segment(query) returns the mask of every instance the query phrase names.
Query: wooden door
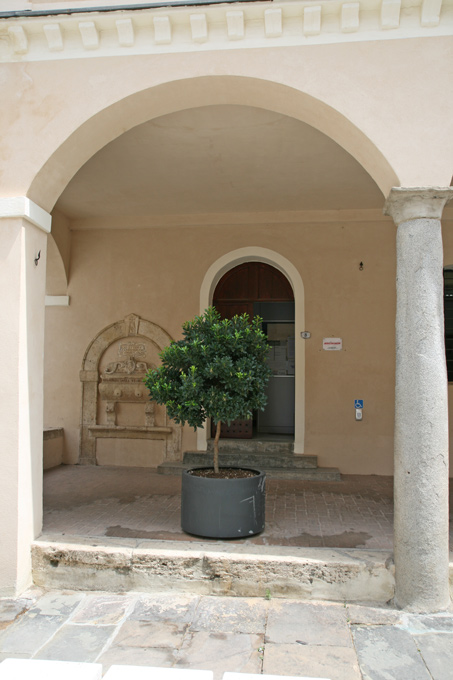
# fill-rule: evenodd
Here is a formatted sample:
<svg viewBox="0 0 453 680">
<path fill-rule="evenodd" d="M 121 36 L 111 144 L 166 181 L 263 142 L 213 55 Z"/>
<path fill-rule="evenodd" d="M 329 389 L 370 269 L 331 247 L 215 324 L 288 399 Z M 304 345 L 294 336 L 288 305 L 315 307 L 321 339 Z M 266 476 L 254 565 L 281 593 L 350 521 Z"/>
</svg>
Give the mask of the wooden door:
<svg viewBox="0 0 453 680">
<path fill-rule="evenodd" d="M 294 297 L 291 285 L 284 275 L 278 270 L 267 264 L 259 262 L 246 262 L 226 272 L 217 285 L 213 297 L 213 304 L 219 312 L 223 318 L 231 318 L 237 314 L 249 313 L 249 318 L 253 318 L 253 308 L 254 302 L 262 302 L 293 301 Z M 253 420 L 235 420 L 229 425 L 223 424 L 221 430 L 221 438 L 251 438 L 253 433 Z M 215 436 L 214 426 L 212 426 L 211 436 Z"/>
</svg>

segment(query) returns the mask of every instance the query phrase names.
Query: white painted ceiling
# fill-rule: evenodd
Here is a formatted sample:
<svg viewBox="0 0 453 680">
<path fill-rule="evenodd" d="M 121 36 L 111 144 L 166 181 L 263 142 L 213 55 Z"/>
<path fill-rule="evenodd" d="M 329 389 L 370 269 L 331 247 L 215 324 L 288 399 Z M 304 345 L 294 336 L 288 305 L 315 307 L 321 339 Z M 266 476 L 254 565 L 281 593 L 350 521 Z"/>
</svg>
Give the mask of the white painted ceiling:
<svg viewBox="0 0 453 680">
<path fill-rule="evenodd" d="M 103 148 L 84 165 L 67 186 L 56 206 L 70 218 L 217 213 L 382 208 L 384 199 L 376 184 L 358 163 L 336 143 L 313 128 L 296 120 L 267 110 L 238 106 L 213 106 L 186 110 L 154 119 L 127 132 Z"/>
</svg>

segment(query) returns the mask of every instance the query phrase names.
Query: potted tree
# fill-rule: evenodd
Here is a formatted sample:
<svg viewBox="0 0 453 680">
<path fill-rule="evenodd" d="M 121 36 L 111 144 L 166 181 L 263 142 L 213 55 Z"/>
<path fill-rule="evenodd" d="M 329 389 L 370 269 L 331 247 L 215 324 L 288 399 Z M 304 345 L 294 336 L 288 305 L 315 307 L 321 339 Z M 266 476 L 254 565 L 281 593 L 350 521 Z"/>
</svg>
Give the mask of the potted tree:
<svg viewBox="0 0 453 680">
<path fill-rule="evenodd" d="M 187 423 L 196 429 L 204 424 L 208 417 L 215 423 L 215 430 L 213 466 L 184 471 L 182 476 L 181 525 L 184 531 L 200 536 L 216 538 L 231 538 L 256 534 L 264 529 L 265 474 L 256 470 L 219 467 L 219 443 L 221 424 L 240 418 L 251 418 L 253 410 L 264 409 L 266 402 L 265 388 L 271 373 L 266 361 L 268 348 L 266 337 L 261 328 L 259 316 L 249 320 L 248 314 L 238 315 L 230 319 L 223 319 L 214 307 L 210 307 L 200 316 L 183 324 L 183 338 L 170 344 L 161 354 L 162 366 L 149 371 L 145 379 L 151 399 L 166 406 L 168 415 L 178 423 Z"/>
</svg>

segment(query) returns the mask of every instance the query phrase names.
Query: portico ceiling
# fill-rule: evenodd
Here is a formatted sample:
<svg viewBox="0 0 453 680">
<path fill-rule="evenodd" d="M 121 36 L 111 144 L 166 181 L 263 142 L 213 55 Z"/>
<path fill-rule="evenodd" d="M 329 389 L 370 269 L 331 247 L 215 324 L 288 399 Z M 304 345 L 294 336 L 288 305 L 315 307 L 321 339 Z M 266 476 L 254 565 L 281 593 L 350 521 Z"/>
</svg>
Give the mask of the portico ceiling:
<svg viewBox="0 0 453 680">
<path fill-rule="evenodd" d="M 185 110 L 154 119 L 125 133 L 95 154 L 76 174 L 60 197 L 56 207 L 72 219 L 78 219 L 115 216 L 174 215 L 213 213 L 324 210 L 382 209 L 384 199 L 378 187 L 362 167 L 343 149 L 323 134 L 301 122 L 274 112 L 250 107 L 224 105 Z"/>
</svg>

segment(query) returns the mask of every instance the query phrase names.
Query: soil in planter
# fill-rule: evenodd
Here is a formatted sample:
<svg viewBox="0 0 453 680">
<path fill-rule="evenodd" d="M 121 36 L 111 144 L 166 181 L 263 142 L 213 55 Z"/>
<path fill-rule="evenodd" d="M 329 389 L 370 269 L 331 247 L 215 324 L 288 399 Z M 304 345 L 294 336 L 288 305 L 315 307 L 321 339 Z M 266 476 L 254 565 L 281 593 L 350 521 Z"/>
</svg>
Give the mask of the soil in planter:
<svg viewBox="0 0 453 680">
<path fill-rule="evenodd" d="M 218 473 L 215 472 L 213 468 L 203 468 L 199 469 L 188 470 L 188 474 L 195 476 L 206 478 L 225 479 L 234 479 L 251 478 L 257 476 L 259 472 L 253 470 L 238 468 L 220 468 Z"/>
</svg>

